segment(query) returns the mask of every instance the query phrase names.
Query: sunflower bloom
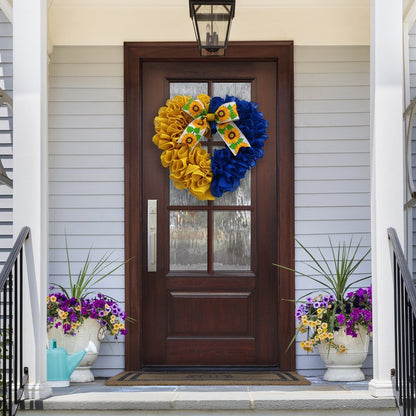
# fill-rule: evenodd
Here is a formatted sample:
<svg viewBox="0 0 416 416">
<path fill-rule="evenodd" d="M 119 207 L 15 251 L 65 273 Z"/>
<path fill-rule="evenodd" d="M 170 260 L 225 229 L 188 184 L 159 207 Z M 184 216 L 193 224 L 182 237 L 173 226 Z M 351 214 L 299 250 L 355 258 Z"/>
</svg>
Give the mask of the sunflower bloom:
<svg viewBox="0 0 416 416">
<path fill-rule="evenodd" d="M 215 114 L 217 119 L 219 123 L 222 123 L 230 119 L 230 111 L 225 106 L 221 106 L 216 112 Z"/>
<path fill-rule="evenodd" d="M 204 108 L 201 102 L 197 101 L 192 101 L 188 109 L 189 114 L 195 118 L 196 117 L 202 112 L 203 112 Z"/>
<path fill-rule="evenodd" d="M 240 133 L 238 129 L 237 128 L 233 128 L 231 129 L 226 131 L 224 135 L 224 139 L 225 139 L 227 143 L 231 144 L 236 142 L 238 141 L 240 137 Z"/>
</svg>

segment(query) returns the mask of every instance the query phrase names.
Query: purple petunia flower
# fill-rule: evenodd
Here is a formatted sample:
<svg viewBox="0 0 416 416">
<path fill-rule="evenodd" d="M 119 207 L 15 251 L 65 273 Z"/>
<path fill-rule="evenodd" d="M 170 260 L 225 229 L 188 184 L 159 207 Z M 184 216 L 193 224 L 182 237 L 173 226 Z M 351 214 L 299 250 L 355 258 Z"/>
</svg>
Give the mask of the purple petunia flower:
<svg viewBox="0 0 416 416">
<path fill-rule="evenodd" d="M 351 335 L 352 337 L 356 338 L 358 334 L 353 330 L 352 329 L 347 327 L 346 332 L 347 335 Z"/>
<path fill-rule="evenodd" d="M 336 317 L 339 324 L 343 324 L 345 321 L 345 315 L 343 314 L 338 314 L 340 315 L 336 315 L 338 316 Z"/>
<path fill-rule="evenodd" d="M 71 327 L 71 324 L 67 323 L 64 323 L 63 325 L 64 333 L 68 333 L 66 332 L 70 331 Z"/>
</svg>

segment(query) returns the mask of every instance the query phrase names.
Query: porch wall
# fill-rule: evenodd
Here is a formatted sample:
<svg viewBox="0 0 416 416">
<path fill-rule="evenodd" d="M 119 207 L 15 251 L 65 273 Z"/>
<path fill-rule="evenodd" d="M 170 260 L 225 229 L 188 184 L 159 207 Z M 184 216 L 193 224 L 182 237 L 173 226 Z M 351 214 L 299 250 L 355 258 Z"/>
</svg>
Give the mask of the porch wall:
<svg viewBox="0 0 416 416">
<path fill-rule="evenodd" d="M 123 258 L 124 243 L 123 176 L 123 48 L 118 46 L 76 47 L 63 46 L 53 48 L 50 67 L 49 130 L 50 150 L 50 282 L 64 283 L 67 271 L 64 236 L 67 232 L 71 257 L 79 268 L 90 246 L 94 247 L 94 259 L 114 248 L 116 257 Z M 362 243 L 365 248 L 370 246 L 369 64 L 369 47 L 327 47 L 295 46 L 295 147 L 296 237 L 308 247 L 328 247 L 328 234 L 332 235 L 334 243 L 349 238 L 352 233 L 363 238 Z M 118 345 L 105 342 L 95 365 L 95 375 L 108 376 L 121 371 L 124 365 L 124 345 L 121 339 Z M 322 374 L 323 367 L 319 356 L 306 356 L 298 347 L 297 365 L 301 373 L 307 375 Z M 124 278 L 122 271 L 102 282 L 101 289 L 112 296 L 124 302 Z M 316 285 L 303 278 L 297 278 L 297 297 L 311 291 Z M 296 248 L 297 269 L 305 271 L 305 255 Z M 366 373 L 371 372 L 371 353 L 365 364 Z M 368 260 L 360 272 L 370 274 L 370 264 Z"/>
<path fill-rule="evenodd" d="M 12 25 L 0 9 L 0 85 L 13 99 L 13 86 L 12 73 L 13 69 L 12 50 L 13 43 L 12 32 Z M 13 244 L 13 228 L 12 223 L 13 219 L 12 206 L 12 189 L 0 182 L 0 198 L 1 202 L 0 217 L 0 266 L 4 264 Z M 12 142 L 13 138 L 12 129 L 12 112 L 8 107 L 4 105 L 0 107 L 0 158 L 5 168 L 8 175 L 12 178 Z"/>
</svg>

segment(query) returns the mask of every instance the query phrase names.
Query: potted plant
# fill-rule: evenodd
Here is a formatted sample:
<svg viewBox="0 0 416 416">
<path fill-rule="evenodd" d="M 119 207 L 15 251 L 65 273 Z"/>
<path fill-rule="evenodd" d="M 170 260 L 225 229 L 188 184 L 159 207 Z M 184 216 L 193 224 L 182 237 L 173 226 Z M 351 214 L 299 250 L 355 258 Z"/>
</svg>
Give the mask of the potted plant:
<svg viewBox="0 0 416 416">
<path fill-rule="evenodd" d="M 353 249 L 352 237 L 348 244 L 343 242 L 334 247 L 329 237 L 331 257 L 327 259 L 319 247 L 320 258 L 315 257 L 307 248 L 298 241 L 297 242 L 306 253 L 311 261 L 308 265 L 316 275 L 306 274 L 278 264 L 275 266 L 288 270 L 311 279 L 323 286 L 322 293 L 313 297 L 308 295 L 296 301 L 299 305 L 296 310 L 296 317 L 298 322 L 295 335 L 289 346 L 293 343 L 299 334 L 306 334 L 306 339 L 300 343 L 301 348 L 308 352 L 312 352 L 316 346 L 328 369 L 324 376 L 324 380 L 335 381 L 353 381 L 365 379 L 361 367 L 368 353 L 369 336 L 372 331 L 372 297 L 371 286 L 353 291 L 349 290 L 358 283 L 371 277 L 354 278 L 354 274 L 359 266 L 367 257 L 371 250 L 367 250 L 364 254 L 359 255 L 361 240 Z"/>
<path fill-rule="evenodd" d="M 125 313 L 119 306 L 117 301 L 112 298 L 101 293 L 95 293 L 94 288 L 97 284 L 123 266 L 126 262 L 117 263 L 110 259 L 112 253 L 108 253 L 103 256 L 92 267 L 91 262 L 91 249 L 89 250 L 85 261 L 75 281 L 71 272 L 71 265 L 67 243 L 67 239 L 65 238 L 69 280 L 67 289 L 61 285 L 52 283 L 47 301 L 47 315 L 48 337 L 56 339 L 59 347 L 65 348 L 69 354 L 84 349 L 90 340 L 96 345 L 97 353 L 87 353 L 71 376 L 71 381 L 78 382 L 94 381 L 94 377 L 91 371 L 91 367 L 98 355 L 100 345 L 106 334 L 115 338 L 126 333 L 125 322 L 127 318 Z"/>
</svg>

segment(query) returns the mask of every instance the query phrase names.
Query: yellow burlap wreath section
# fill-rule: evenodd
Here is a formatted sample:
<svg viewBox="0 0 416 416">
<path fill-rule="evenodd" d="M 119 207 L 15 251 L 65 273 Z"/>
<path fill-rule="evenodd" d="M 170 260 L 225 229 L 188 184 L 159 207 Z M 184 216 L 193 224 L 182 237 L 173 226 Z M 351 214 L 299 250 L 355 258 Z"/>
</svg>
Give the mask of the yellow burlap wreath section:
<svg viewBox="0 0 416 416">
<path fill-rule="evenodd" d="M 178 143 L 178 140 L 187 126 L 193 120 L 191 116 L 185 113 L 182 109 L 187 103 L 191 97 L 181 96 L 176 96 L 166 102 L 166 106 L 160 108 L 154 120 L 155 129 L 156 133 L 153 137 L 152 141 L 162 150 L 161 158 L 161 162 L 164 167 L 169 167 L 170 173 L 170 178 L 177 189 L 189 189 L 190 193 L 200 200 L 214 200 L 215 198 L 211 193 L 210 189 L 213 176 L 211 169 L 211 158 L 209 153 L 199 145 L 192 149 L 185 143 Z M 204 104 L 206 110 L 208 111 L 209 105 L 211 98 L 205 94 L 201 94 L 196 97 Z M 210 132 L 206 132 L 204 136 L 209 136 Z"/>
</svg>

